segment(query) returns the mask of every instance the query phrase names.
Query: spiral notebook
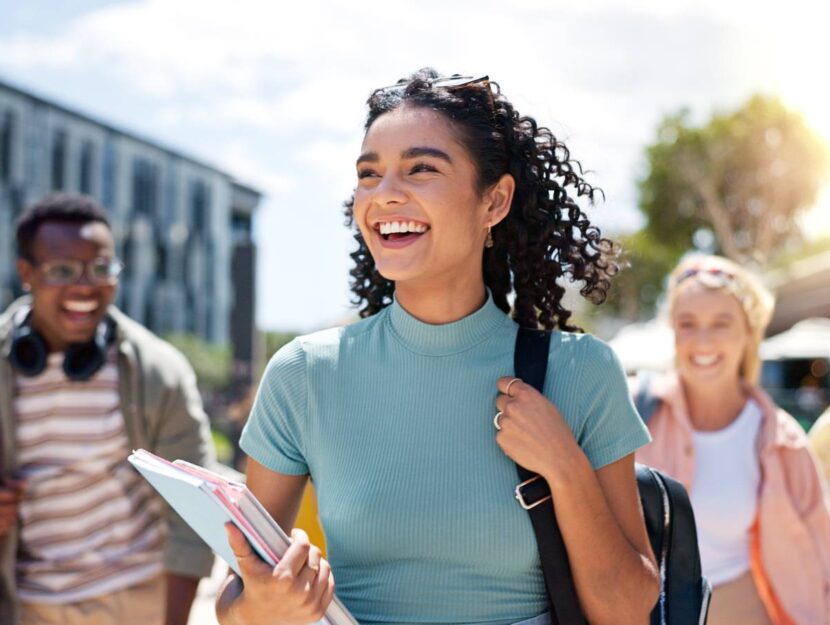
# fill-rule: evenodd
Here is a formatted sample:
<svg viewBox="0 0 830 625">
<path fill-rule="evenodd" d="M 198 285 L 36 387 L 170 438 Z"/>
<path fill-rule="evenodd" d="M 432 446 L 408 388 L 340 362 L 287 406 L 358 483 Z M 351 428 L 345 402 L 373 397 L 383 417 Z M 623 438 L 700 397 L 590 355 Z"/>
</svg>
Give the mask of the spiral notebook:
<svg viewBox="0 0 830 625">
<path fill-rule="evenodd" d="M 252 547 L 265 562 L 272 566 L 276 565 L 289 546 L 290 539 L 244 484 L 230 480 L 214 472 L 181 460 L 171 462 L 140 448 L 129 456 L 128 460 L 171 506 L 193 529 L 236 573 L 240 574 L 238 563 L 228 542 L 224 526 L 229 520 L 245 535 Z M 359 625 L 336 596 L 324 616 L 316 625 Z"/>
</svg>

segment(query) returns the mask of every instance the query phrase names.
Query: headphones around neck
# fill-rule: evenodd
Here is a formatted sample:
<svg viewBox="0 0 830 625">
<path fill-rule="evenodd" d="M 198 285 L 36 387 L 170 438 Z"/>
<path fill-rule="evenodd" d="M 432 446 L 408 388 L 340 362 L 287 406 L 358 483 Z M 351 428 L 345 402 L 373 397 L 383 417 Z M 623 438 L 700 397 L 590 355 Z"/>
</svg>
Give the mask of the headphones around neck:
<svg viewBox="0 0 830 625">
<path fill-rule="evenodd" d="M 69 380 L 76 381 L 85 381 L 94 375 L 106 362 L 107 350 L 115 337 L 115 323 L 108 315 L 99 325 L 92 340 L 84 343 L 75 343 L 68 346 L 64 353 L 63 370 Z M 45 339 L 31 326 L 31 308 L 21 311 L 22 321 L 14 327 L 10 353 L 10 363 L 22 376 L 33 377 L 39 375 L 46 367 L 49 351 Z"/>
</svg>

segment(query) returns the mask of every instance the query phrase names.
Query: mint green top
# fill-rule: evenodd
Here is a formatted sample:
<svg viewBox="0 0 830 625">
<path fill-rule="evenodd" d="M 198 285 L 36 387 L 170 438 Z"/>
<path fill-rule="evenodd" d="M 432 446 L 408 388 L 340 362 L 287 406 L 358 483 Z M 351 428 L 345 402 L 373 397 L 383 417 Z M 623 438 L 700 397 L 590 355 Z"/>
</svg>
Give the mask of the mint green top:
<svg viewBox="0 0 830 625">
<path fill-rule="evenodd" d="M 426 325 L 408 314 L 397 302 L 375 315 L 353 325 L 298 338 L 278 352 L 268 365 L 249 421 L 242 435 L 242 448 L 258 462 L 278 473 L 312 475 L 338 595 L 360 623 L 398 623 L 509 624 L 546 612 L 546 596 L 535 539 L 528 514 L 515 502 L 516 466 L 496 445 L 493 421 L 498 377 L 511 375 L 517 325 L 489 299 L 481 309 L 460 321 L 444 325 Z M 591 336 L 553 332 L 545 394 L 557 406 L 595 469 L 633 452 L 651 439 L 631 403 L 622 368 L 609 346 Z"/>
</svg>

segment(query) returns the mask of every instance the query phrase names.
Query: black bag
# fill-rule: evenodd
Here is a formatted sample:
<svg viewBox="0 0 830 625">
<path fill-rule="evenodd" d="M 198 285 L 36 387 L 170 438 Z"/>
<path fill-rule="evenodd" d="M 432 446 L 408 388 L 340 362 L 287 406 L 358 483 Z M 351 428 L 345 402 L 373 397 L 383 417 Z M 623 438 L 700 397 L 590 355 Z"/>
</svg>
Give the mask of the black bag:
<svg viewBox="0 0 830 625">
<path fill-rule="evenodd" d="M 651 625 L 706 625 L 711 589 L 707 579 L 702 576 L 694 516 L 688 496 L 681 484 L 650 467 L 636 465 L 636 476 L 647 529 L 660 572 L 660 596 L 650 618 Z M 517 464 L 520 481 L 515 492 L 520 505 L 529 512 L 538 544 L 547 591 L 552 625 L 585 625 L 570 571 L 567 552 L 556 520 L 553 503 L 542 505 L 551 500 L 550 489 L 543 478 Z M 546 375 L 550 338 L 550 332 L 522 328 L 518 332 L 514 360 L 515 376 L 542 392 Z"/>
<path fill-rule="evenodd" d="M 638 378 L 638 387 L 633 399 L 634 405 L 638 412 L 644 423 L 648 424 L 650 420 L 661 404 L 660 398 L 652 394 L 649 390 L 651 382 L 651 376 L 647 374 L 641 374 Z"/>
</svg>

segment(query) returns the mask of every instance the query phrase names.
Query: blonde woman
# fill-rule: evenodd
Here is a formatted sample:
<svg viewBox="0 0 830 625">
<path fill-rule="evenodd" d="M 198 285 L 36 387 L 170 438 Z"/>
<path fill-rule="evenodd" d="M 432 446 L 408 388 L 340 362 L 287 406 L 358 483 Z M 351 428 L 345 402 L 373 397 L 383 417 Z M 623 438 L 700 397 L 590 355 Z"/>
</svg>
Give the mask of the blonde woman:
<svg viewBox="0 0 830 625">
<path fill-rule="evenodd" d="M 697 256 L 684 261 L 671 273 L 669 285 L 670 321 L 675 334 L 676 370 L 649 383 L 648 394 L 659 402 L 648 423 L 654 441 L 637 452 L 637 460 L 667 472 L 686 485 L 695 511 L 703 570 L 714 588 L 709 625 L 830 624 L 830 512 L 823 492 L 825 488 L 803 431 L 794 419 L 776 406 L 757 385 L 760 367 L 758 348 L 772 313 L 773 298 L 752 275 L 734 263 L 716 256 Z"/>
</svg>

